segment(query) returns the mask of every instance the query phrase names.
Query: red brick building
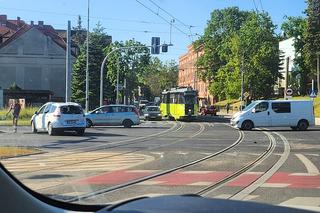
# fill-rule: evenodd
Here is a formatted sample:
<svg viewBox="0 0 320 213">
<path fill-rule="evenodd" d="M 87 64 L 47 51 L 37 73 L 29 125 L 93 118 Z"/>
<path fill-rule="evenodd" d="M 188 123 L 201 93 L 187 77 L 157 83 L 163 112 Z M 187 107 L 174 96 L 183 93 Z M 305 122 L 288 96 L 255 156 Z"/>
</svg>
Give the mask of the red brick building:
<svg viewBox="0 0 320 213">
<path fill-rule="evenodd" d="M 188 48 L 188 52 L 185 54 L 179 57 L 179 66 L 178 85 L 181 86 L 190 86 L 194 89 L 198 91 L 198 95 L 199 101 L 200 106 L 206 105 L 210 105 L 214 103 L 214 99 L 212 95 L 209 94 L 209 88 L 208 90 L 209 83 L 205 82 L 198 78 L 197 74 L 197 68 L 196 64 L 197 58 L 201 56 L 203 54 L 203 50 L 195 51 L 193 47 L 193 45 L 189 45 Z M 198 72 L 200 72 L 199 68 Z"/>
</svg>

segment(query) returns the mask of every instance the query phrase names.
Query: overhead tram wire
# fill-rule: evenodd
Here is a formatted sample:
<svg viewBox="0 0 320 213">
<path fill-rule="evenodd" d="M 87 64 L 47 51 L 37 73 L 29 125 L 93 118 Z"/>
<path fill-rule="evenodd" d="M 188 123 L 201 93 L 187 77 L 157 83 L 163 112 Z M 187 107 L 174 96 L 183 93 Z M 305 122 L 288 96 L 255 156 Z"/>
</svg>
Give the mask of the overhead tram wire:
<svg viewBox="0 0 320 213">
<path fill-rule="evenodd" d="M 259 12 L 259 11 L 256 4 L 255 0 L 253 0 L 253 2 L 257 15 Z"/>
<path fill-rule="evenodd" d="M 259 0 L 262 11 L 263 12 L 264 12 L 263 3 L 262 5 L 262 0 Z"/>
<path fill-rule="evenodd" d="M 152 9 L 141 2 L 142 1 L 136 0 L 137 4 L 138 3 L 148 10 L 152 12 L 152 13 L 156 15 L 170 25 L 186 36 L 189 38 L 190 38 L 188 33 L 185 32 L 175 25 L 174 25 L 169 21 L 158 13 Z"/>
<path fill-rule="evenodd" d="M 193 35 L 191 29 L 191 28 L 195 26 L 189 25 L 188 25 L 183 22 L 179 19 L 174 16 L 166 10 L 161 7 L 156 3 L 152 0 L 147 0 L 150 2 L 168 15 L 173 19 L 177 21 L 185 27 L 188 28 L 188 29 L 190 33 L 188 36 L 190 39 L 191 37 L 192 42 L 194 39 L 193 40 Z"/>
<path fill-rule="evenodd" d="M 29 9 L 11 8 L 3 8 L 2 6 L 2 9 L 10 10 L 27 12 L 34 13 L 45 14 L 49 14 L 57 16 L 65 16 L 77 18 L 79 15 L 84 18 L 88 17 L 86 16 L 88 15 L 75 14 L 67 13 L 63 13 L 48 11 L 44 11 Z M 124 22 L 135 23 L 146 24 L 150 24 L 155 25 L 153 24 L 161 25 L 165 25 L 168 23 L 160 22 L 154 22 L 142 20 L 126 19 L 114 18 L 108 17 L 90 16 L 90 19 L 106 20 L 111 21 Z"/>
</svg>

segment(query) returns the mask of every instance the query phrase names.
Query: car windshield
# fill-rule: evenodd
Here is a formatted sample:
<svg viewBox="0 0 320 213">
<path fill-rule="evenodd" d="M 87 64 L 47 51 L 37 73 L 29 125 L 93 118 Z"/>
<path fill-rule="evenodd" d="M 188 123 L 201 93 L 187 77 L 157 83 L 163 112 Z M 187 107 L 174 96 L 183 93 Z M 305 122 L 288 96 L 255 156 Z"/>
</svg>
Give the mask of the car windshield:
<svg viewBox="0 0 320 213">
<path fill-rule="evenodd" d="M 105 0 L 84 0 L 80 1 L 64 0 L 0 0 L 0 163 L 25 186 L 46 197 L 65 202 L 87 205 L 101 205 L 114 204 L 135 198 L 174 195 L 198 195 L 203 197 L 257 202 L 320 211 L 320 14 L 320 0 Z M 250 111 L 257 103 L 263 103 L 254 109 Z M 0 199 L 2 186 L 0 182 Z"/>
<path fill-rule="evenodd" d="M 160 107 L 147 107 L 146 110 L 147 111 L 153 112 L 161 110 L 158 108 Z"/>
<path fill-rule="evenodd" d="M 61 113 L 64 114 L 82 114 L 83 112 L 82 108 L 79 106 L 68 105 L 66 106 L 61 106 L 60 109 Z"/>
<path fill-rule="evenodd" d="M 244 108 L 243 111 L 247 111 L 251 109 L 251 108 L 257 104 L 257 102 L 253 102 L 251 103 Z"/>
</svg>

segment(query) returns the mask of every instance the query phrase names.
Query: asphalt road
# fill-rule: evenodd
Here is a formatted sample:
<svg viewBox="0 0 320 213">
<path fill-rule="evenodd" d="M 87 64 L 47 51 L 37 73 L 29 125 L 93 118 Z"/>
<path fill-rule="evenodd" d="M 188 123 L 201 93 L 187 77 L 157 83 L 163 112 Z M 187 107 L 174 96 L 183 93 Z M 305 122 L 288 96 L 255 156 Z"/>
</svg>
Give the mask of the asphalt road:
<svg viewBox="0 0 320 213">
<path fill-rule="evenodd" d="M 0 127 L 0 146 L 19 146 L 35 148 L 41 152 L 37 154 L 4 159 L 0 161 L 20 180 L 30 188 L 53 198 L 71 202 L 88 203 L 111 203 L 139 196 L 153 196 L 169 194 L 196 194 L 216 198 L 245 200 L 310 209 L 320 211 L 320 143 L 320 127 L 312 127 L 307 132 L 292 131 L 288 128 L 281 128 L 259 129 L 243 132 L 231 127 L 221 118 L 202 118 L 200 122 L 193 122 L 189 123 L 168 121 L 143 122 L 141 125 L 127 129 L 120 127 L 97 127 L 87 129 L 85 136 L 77 136 L 72 133 L 67 133 L 57 136 L 49 136 L 45 133 L 32 134 L 29 127 L 19 127 L 18 133 L 13 133 L 11 127 Z"/>
</svg>

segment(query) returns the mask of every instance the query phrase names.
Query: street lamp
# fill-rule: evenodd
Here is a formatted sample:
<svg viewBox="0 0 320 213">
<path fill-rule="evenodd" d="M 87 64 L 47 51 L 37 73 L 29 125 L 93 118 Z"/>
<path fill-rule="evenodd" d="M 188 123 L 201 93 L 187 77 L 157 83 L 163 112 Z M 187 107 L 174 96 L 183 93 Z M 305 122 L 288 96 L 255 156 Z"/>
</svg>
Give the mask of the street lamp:
<svg viewBox="0 0 320 213">
<path fill-rule="evenodd" d="M 319 72 L 320 69 L 319 66 L 320 68 L 319 62 L 320 64 L 319 59 L 320 52 L 315 53 L 317 54 L 317 95 L 319 98 L 320 94 L 320 73 L 319 75 L 320 70 Z"/>
<path fill-rule="evenodd" d="M 87 35 L 86 44 L 87 42 L 86 49 L 86 89 L 85 96 L 86 94 L 85 101 L 85 109 L 88 113 L 89 109 L 89 10 L 90 0 L 88 0 L 87 5 Z"/>
</svg>

